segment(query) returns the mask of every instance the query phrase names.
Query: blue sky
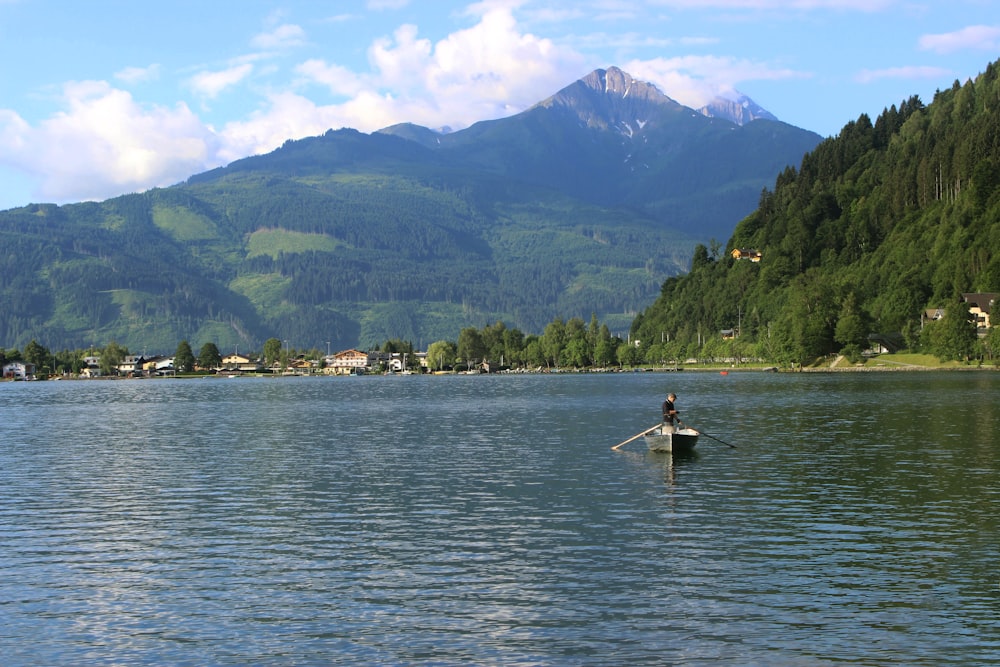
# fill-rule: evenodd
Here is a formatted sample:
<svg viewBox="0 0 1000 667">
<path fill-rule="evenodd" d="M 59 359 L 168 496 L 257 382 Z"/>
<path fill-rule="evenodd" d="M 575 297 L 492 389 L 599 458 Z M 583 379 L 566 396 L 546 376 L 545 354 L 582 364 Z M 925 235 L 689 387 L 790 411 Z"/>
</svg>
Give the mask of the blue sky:
<svg viewBox="0 0 1000 667">
<path fill-rule="evenodd" d="M 915 93 L 928 104 L 936 91 L 975 76 L 1000 56 L 1000 3 L 990 0 L 486 0 L 474 3 L 448 0 L 372 0 L 353 2 L 306 0 L 179 0 L 152 3 L 129 0 L 0 0 L 0 210 L 35 202 L 97 200 L 179 182 L 192 175 L 244 156 L 271 151 L 288 139 L 320 134 L 330 128 L 351 127 L 368 132 L 399 122 L 460 129 L 476 121 L 518 113 L 597 68 L 617 65 L 686 105 L 697 106 L 715 93 L 739 90 L 787 123 L 831 136 L 862 113 L 875 115 Z"/>
</svg>

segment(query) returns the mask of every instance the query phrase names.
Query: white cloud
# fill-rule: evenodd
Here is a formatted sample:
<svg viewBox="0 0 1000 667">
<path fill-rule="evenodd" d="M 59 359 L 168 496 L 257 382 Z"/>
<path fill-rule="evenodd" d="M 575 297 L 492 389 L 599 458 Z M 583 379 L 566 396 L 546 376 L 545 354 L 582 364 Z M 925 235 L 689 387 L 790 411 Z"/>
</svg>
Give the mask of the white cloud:
<svg viewBox="0 0 1000 667">
<path fill-rule="evenodd" d="M 0 150 L 4 162 L 34 176 L 39 184 L 36 195 L 47 201 L 92 200 L 174 183 L 217 164 L 217 139 L 183 103 L 171 108 L 140 106 L 127 92 L 113 88 L 105 82 L 72 82 L 64 86 L 65 110 L 33 127 L 12 112 L 0 112 Z"/>
<path fill-rule="evenodd" d="M 220 131 L 220 139 L 223 146 L 219 154 L 220 159 L 227 162 L 250 155 L 263 153 L 275 149 L 287 140 L 322 134 L 329 129 L 348 127 L 369 132 L 400 122 L 397 115 L 399 108 L 392 98 L 379 96 L 371 91 L 363 91 L 345 103 L 322 106 L 305 97 L 292 93 L 273 94 L 268 100 L 268 107 L 251 115 L 248 119 L 229 123 Z"/>
<path fill-rule="evenodd" d="M 338 23 L 343 23 L 358 19 L 360 15 L 347 13 L 343 13 L 341 14 L 331 15 L 320 21 L 323 23 L 329 23 L 333 24 Z"/>
<path fill-rule="evenodd" d="M 511 10 L 518 2 L 476 4 L 475 23 L 435 43 L 419 36 L 415 26 L 401 26 L 390 36 L 374 41 L 369 48 L 370 72 L 362 74 L 316 59 L 306 60 L 294 70 L 299 79 L 286 90 L 271 93 L 254 113 L 214 131 L 183 102 L 171 107 L 140 105 L 129 93 L 102 81 L 66 84 L 62 110 L 37 124 L 29 123 L 16 113 L 0 110 L 0 162 L 31 175 L 39 184 L 37 195 L 51 202 L 97 199 L 174 183 L 191 175 L 244 156 L 273 150 L 284 142 L 344 127 L 373 131 L 405 120 L 434 127 L 447 124 L 457 128 L 520 111 L 584 74 L 582 57 L 572 50 L 520 30 Z M 258 72 L 246 61 L 220 71 L 204 71 L 190 78 L 187 84 L 199 95 L 210 99 Z M 304 78 L 347 100 L 325 105 L 292 91 Z M 258 46 L 294 43 L 298 31 L 277 29 L 255 42 Z M 152 68 L 135 68 L 119 71 L 122 81 L 136 81 L 157 71 Z"/>
<path fill-rule="evenodd" d="M 350 102 L 334 107 L 315 107 L 343 120 L 343 124 L 363 130 L 371 130 L 406 121 L 435 126 L 463 127 L 479 120 L 507 115 L 527 108 L 583 74 L 583 58 L 571 50 L 558 47 L 551 41 L 521 32 L 509 8 L 482 5 L 478 22 L 435 43 L 419 36 L 417 26 L 403 25 L 390 36 L 375 40 L 368 51 L 372 72 L 361 77 L 338 65 L 314 59 L 297 66 L 297 73 L 341 96 L 357 96 Z M 267 122 L 268 113 L 256 117 L 255 122 Z"/>
<path fill-rule="evenodd" d="M 576 6 L 566 8 L 542 7 L 535 9 L 529 9 L 526 13 L 532 23 L 551 23 L 556 24 L 578 19 L 585 18 L 588 14 L 582 7 Z M 632 10 L 626 13 L 629 17 L 635 9 L 633 5 Z M 601 18 L 608 18 L 606 15 Z"/>
<path fill-rule="evenodd" d="M 808 11 L 815 10 L 858 11 L 868 13 L 881 11 L 890 7 L 899 0 L 652 0 L 650 4 L 675 9 L 687 9 L 704 10 L 719 9 L 755 11 L 764 10 L 793 10 Z"/>
<path fill-rule="evenodd" d="M 190 85 L 198 94 L 210 98 L 214 98 L 227 88 L 237 84 L 251 74 L 253 70 L 253 65 L 249 63 L 244 63 L 224 70 L 212 72 L 202 72 L 190 78 Z"/>
<path fill-rule="evenodd" d="M 400 9 L 409 5 L 410 0 L 366 0 L 366 9 L 379 11 L 383 10 Z"/>
<path fill-rule="evenodd" d="M 16 157 L 26 151 L 31 131 L 29 124 L 19 115 L 13 111 L 0 108 L 0 150 L 0 161 L 16 162 Z"/>
<path fill-rule="evenodd" d="M 774 68 L 768 65 L 747 60 L 714 56 L 686 56 L 682 57 L 632 61 L 622 67 L 637 78 L 653 83 L 669 96 L 684 105 L 694 108 L 700 108 L 717 96 L 730 94 L 744 82 L 751 81 L 808 78 L 809 74 L 783 68 Z"/>
<path fill-rule="evenodd" d="M 429 39 L 417 39 L 417 27 L 412 25 L 404 25 L 396 30 L 392 39 L 386 37 L 376 40 L 369 52 L 369 57 L 378 72 L 379 83 L 384 86 L 393 87 L 399 86 L 405 89 L 415 88 L 424 79 L 423 74 L 428 66 L 433 47 Z"/>
<path fill-rule="evenodd" d="M 921 49 L 933 51 L 941 54 L 945 54 L 963 50 L 978 50 L 995 51 L 1000 49 L 1000 26 L 975 25 L 966 27 L 960 30 L 948 33 L 923 35 L 919 40 L 919 45 Z"/>
<path fill-rule="evenodd" d="M 256 35 L 250 42 L 255 48 L 267 50 L 278 50 L 296 47 L 306 43 L 306 35 L 304 30 L 300 26 L 292 24 L 283 24 L 270 31 Z"/>
<path fill-rule="evenodd" d="M 159 64 L 153 64 L 146 67 L 127 67 L 115 73 L 115 78 L 129 84 L 133 84 L 156 80 L 159 78 L 161 68 Z"/>
<path fill-rule="evenodd" d="M 334 64 L 329 64 L 319 59 L 311 59 L 297 66 L 295 71 L 309 81 L 323 86 L 336 95 L 345 96 L 351 96 L 362 92 L 366 85 L 363 78 L 347 68 Z"/>
<path fill-rule="evenodd" d="M 465 125 L 483 118 L 492 118 L 526 108 L 584 74 L 584 58 L 574 51 L 560 47 L 550 40 L 520 31 L 510 9 L 506 7 L 486 8 L 475 26 L 453 33 L 435 45 L 432 53 L 427 53 L 419 75 L 423 78 L 420 85 L 438 105 L 449 125 Z M 418 57 L 418 45 L 409 41 L 399 41 L 394 49 L 381 45 L 376 61 L 382 74 L 398 69 L 404 71 L 407 58 Z"/>
<path fill-rule="evenodd" d="M 952 75 L 949 69 L 926 66 L 904 66 L 874 70 L 862 70 L 855 78 L 858 82 L 867 84 L 887 79 L 938 79 Z"/>
</svg>

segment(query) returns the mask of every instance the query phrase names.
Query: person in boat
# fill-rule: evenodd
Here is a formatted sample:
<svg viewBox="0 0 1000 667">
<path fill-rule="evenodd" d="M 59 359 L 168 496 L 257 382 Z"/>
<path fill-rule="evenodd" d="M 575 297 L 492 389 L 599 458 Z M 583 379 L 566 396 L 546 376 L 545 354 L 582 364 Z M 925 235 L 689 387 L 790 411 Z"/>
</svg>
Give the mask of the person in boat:
<svg viewBox="0 0 1000 667">
<path fill-rule="evenodd" d="M 662 432 L 667 433 L 673 433 L 675 430 L 675 423 L 679 423 L 678 411 L 675 408 L 676 394 L 671 392 L 667 396 L 662 405 L 662 415 L 663 417 Z"/>
</svg>

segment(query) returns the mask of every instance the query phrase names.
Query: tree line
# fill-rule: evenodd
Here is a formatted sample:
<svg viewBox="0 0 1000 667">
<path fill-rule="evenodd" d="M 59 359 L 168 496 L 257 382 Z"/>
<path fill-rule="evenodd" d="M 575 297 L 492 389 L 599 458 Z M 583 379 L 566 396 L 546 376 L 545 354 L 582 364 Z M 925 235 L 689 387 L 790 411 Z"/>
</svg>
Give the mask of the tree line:
<svg viewBox="0 0 1000 667">
<path fill-rule="evenodd" d="M 456 340 L 439 340 L 430 344 L 425 352 L 428 370 L 461 370 L 488 363 L 494 368 L 541 369 L 633 366 L 643 362 L 637 346 L 611 333 L 593 314 L 588 324 L 580 317 L 552 319 L 541 334 L 527 334 L 500 321 L 480 328 L 468 327 L 461 329 Z M 101 374 L 113 376 L 126 356 L 134 355 L 127 347 L 113 341 L 103 347 L 53 351 L 33 340 L 22 350 L 0 348 L 0 364 L 15 361 L 25 361 L 34 365 L 41 375 L 79 374 L 86 365 L 85 357 L 98 357 Z M 187 374 L 198 369 L 215 369 L 221 365 L 223 357 L 215 342 L 204 342 L 196 355 L 188 340 L 182 340 L 174 352 L 174 371 Z M 286 341 L 273 337 L 265 341 L 260 352 L 248 352 L 244 356 L 260 360 L 266 368 L 276 363 L 283 366 L 296 358 L 321 361 L 328 352 L 317 348 L 301 349 L 289 346 Z M 376 346 L 373 351 L 406 354 L 410 366 L 419 365 L 415 355 L 418 351 L 410 340 L 395 338 Z"/>
<path fill-rule="evenodd" d="M 492 369 L 522 369 L 541 370 L 679 366 L 684 363 L 798 363 L 781 352 L 788 341 L 770 331 L 761 337 L 738 336 L 735 329 L 727 337 L 718 331 L 695 332 L 695 338 L 689 341 L 687 329 L 677 335 L 661 332 L 659 338 L 623 340 L 592 316 L 588 325 L 580 318 L 554 318 L 540 334 L 527 334 L 500 321 L 480 328 L 463 327 L 456 340 L 437 340 L 426 348 L 426 366 L 429 371 L 461 371 L 489 364 Z M 941 360 L 986 357 L 1000 361 L 1000 327 L 993 327 L 985 338 L 979 338 L 966 304 L 958 300 L 948 306 L 952 315 L 925 323 L 914 349 L 937 355 Z M 42 375 L 80 374 L 87 356 L 98 358 L 101 375 L 115 375 L 121 362 L 132 353 L 114 340 L 102 348 L 51 351 L 33 339 L 23 350 L 0 348 L 0 365 L 15 361 L 31 362 Z M 188 340 L 181 340 L 174 353 L 173 371 L 181 374 L 220 368 L 224 356 L 212 341 L 202 344 L 196 355 Z M 261 351 L 243 355 L 261 361 L 264 368 L 285 367 L 296 357 L 316 361 L 322 366 L 325 352 L 317 348 L 299 349 L 273 337 L 265 341 Z M 847 315 L 838 321 L 834 338 L 845 346 L 840 351 L 853 361 L 860 360 L 862 348 L 872 344 L 862 317 Z M 395 337 L 375 347 L 373 351 L 404 355 L 410 368 L 420 367 L 413 342 Z"/>
</svg>

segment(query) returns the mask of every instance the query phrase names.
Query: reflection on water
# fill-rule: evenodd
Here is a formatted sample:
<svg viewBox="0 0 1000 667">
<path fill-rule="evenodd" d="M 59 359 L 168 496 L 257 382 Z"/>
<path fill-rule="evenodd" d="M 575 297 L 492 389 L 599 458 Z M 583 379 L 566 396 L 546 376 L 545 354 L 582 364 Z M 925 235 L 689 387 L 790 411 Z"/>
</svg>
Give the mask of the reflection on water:
<svg viewBox="0 0 1000 667">
<path fill-rule="evenodd" d="M 0 384 L 0 613 L 4 664 L 413 664 L 1000 664 L 997 519 L 999 507 L 997 374 L 774 375 L 685 373 L 608 376 L 267 379 Z M 614 453 L 608 447 L 657 420 L 660 396 L 671 388 L 683 396 L 684 418 L 738 448 L 703 438 L 688 456 L 647 453 L 641 439 Z"/>
</svg>

